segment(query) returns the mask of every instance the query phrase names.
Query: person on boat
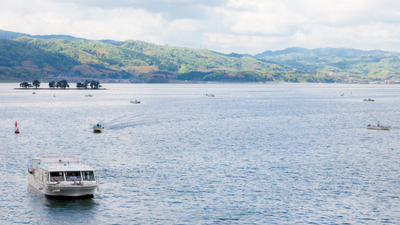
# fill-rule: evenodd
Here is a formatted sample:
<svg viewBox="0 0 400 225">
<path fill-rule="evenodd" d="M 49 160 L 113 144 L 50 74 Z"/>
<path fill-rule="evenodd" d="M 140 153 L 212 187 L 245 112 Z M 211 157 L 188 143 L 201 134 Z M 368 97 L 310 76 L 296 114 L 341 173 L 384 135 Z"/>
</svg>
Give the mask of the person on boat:
<svg viewBox="0 0 400 225">
<path fill-rule="evenodd" d="M 97 127 L 101 127 L 98 122 Z"/>
<path fill-rule="evenodd" d="M 378 128 L 380 125 L 378 121 L 377 126 Z"/>
</svg>

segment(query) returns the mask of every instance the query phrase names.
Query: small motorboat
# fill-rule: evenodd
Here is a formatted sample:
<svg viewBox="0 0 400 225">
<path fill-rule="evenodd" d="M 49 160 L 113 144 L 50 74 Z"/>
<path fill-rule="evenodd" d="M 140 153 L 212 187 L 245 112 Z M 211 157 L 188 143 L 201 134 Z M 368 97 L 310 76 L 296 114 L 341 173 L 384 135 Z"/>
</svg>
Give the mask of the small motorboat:
<svg viewBox="0 0 400 225">
<path fill-rule="evenodd" d="M 207 94 L 204 96 L 211 97 L 215 97 L 215 95 L 213 94 Z"/>
<path fill-rule="evenodd" d="M 94 126 L 93 129 L 94 133 L 100 133 L 104 131 L 104 127 L 102 127 L 102 126 L 98 124 Z"/>
<path fill-rule="evenodd" d="M 85 97 L 92 97 L 94 96 L 90 94 L 86 94 L 88 95 L 85 95 Z"/>
<path fill-rule="evenodd" d="M 36 92 L 31 93 L 34 94 L 36 94 Z"/>
<path fill-rule="evenodd" d="M 29 185 L 46 196 L 57 197 L 88 198 L 93 197 L 94 191 L 98 189 L 99 181 L 95 174 L 95 170 L 91 167 L 80 162 L 80 159 L 76 157 L 56 157 L 40 157 L 31 159 L 31 164 L 28 170 L 28 181 Z"/>
<path fill-rule="evenodd" d="M 391 126 L 381 126 L 378 122 L 377 126 L 373 126 L 369 124 L 368 123 L 367 129 L 376 130 L 390 130 Z"/>
<path fill-rule="evenodd" d="M 365 99 L 362 100 L 365 102 L 374 102 L 374 100 L 369 98 Z"/>
<path fill-rule="evenodd" d="M 136 100 L 134 101 L 130 101 L 130 103 L 135 104 L 140 104 L 142 102 L 137 100 Z"/>
</svg>

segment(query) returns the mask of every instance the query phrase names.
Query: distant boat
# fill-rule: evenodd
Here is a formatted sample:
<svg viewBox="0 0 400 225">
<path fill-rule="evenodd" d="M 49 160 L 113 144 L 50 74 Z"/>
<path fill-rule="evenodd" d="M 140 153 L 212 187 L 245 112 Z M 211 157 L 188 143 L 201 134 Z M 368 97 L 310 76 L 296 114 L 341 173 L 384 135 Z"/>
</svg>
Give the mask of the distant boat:
<svg viewBox="0 0 400 225">
<path fill-rule="evenodd" d="M 34 94 L 36 94 L 36 92 L 31 93 Z"/>
<path fill-rule="evenodd" d="M 380 122 L 378 122 L 377 126 L 373 126 L 369 124 L 367 127 L 367 129 L 376 130 L 390 130 L 391 126 L 382 126 L 378 123 Z"/>
<path fill-rule="evenodd" d="M 369 98 L 367 99 L 363 99 L 364 102 L 374 102 L 374 100 Z"/>
<path fill-rule="evenodd" d="M 104 131 L 104 127 L 102 127 L 102 126 L 98 124 L 94 126 L 93 129 L 94 133 L 100 133 Z"/>
<path fill-rule="evenodd" d="M 130 103 L 135 104 L 140 104 L 142 102 L 137 100 L 136 100 L 134 101 L 130 101 Z"/>
<path fill-rule="evenodd" d="M 207 94 L 204 96 L 211 97 L 215 97 L 215 95 L 213 94 Z"/>
<path fill-rule="evenodd" d="M 85 97 L 92 97 L 94 96 L 90 94 L 86 94 L 88 95 L 85 95 Z"/>
<path fill-rule="evenodd" d="M 344 96 L 344 93 L 342 93 L 341 96 Z"/>
</svg>

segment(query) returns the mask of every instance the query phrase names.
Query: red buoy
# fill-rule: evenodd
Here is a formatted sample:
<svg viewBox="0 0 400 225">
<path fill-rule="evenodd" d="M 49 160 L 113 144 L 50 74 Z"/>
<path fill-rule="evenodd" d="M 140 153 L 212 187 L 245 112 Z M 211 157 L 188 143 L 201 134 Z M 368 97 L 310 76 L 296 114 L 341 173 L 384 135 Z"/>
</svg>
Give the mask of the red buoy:
<svg viewBox="0 0 400 225">
<path fill-rule="evenodd" d="M 16 134 L 20 133 L 17 123 L 17 120 L 15 123 L 15 132 Z"/>
</svg>

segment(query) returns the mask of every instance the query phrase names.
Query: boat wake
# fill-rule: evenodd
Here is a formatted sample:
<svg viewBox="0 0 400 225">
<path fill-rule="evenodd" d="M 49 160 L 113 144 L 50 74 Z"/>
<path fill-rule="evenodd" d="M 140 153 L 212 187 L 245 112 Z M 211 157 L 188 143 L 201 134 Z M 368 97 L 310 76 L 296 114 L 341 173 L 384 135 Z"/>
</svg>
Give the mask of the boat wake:
<svg viewBox="0 0 400 225">
<path fill-rule="evenodd" d="M 151 123 L 150 121 L 133 121 L 129 122 L 115 124 L 111 124 L 111 123 L 107 125 L 108 129 L 110 130 L 119 129 L 123 129 L 131 127 L 137 127 L 135 126 L 145 125 Z"/>
<path fill-rule="evenodd" d="M 145 125 L 149 125 L 155 123 L 156 123 L 156 121 L 148 119 L 146 120 L 142 120 L 140 117 L 144 115 L 137 115 L 135 116 L 129 116 L 117 118 L 107 122 L 101 122 L 102 126 L 103 126 L 108 130 L 114 130 L 123 129 L 131 127 L 135 127 Z"/>
</svg>

